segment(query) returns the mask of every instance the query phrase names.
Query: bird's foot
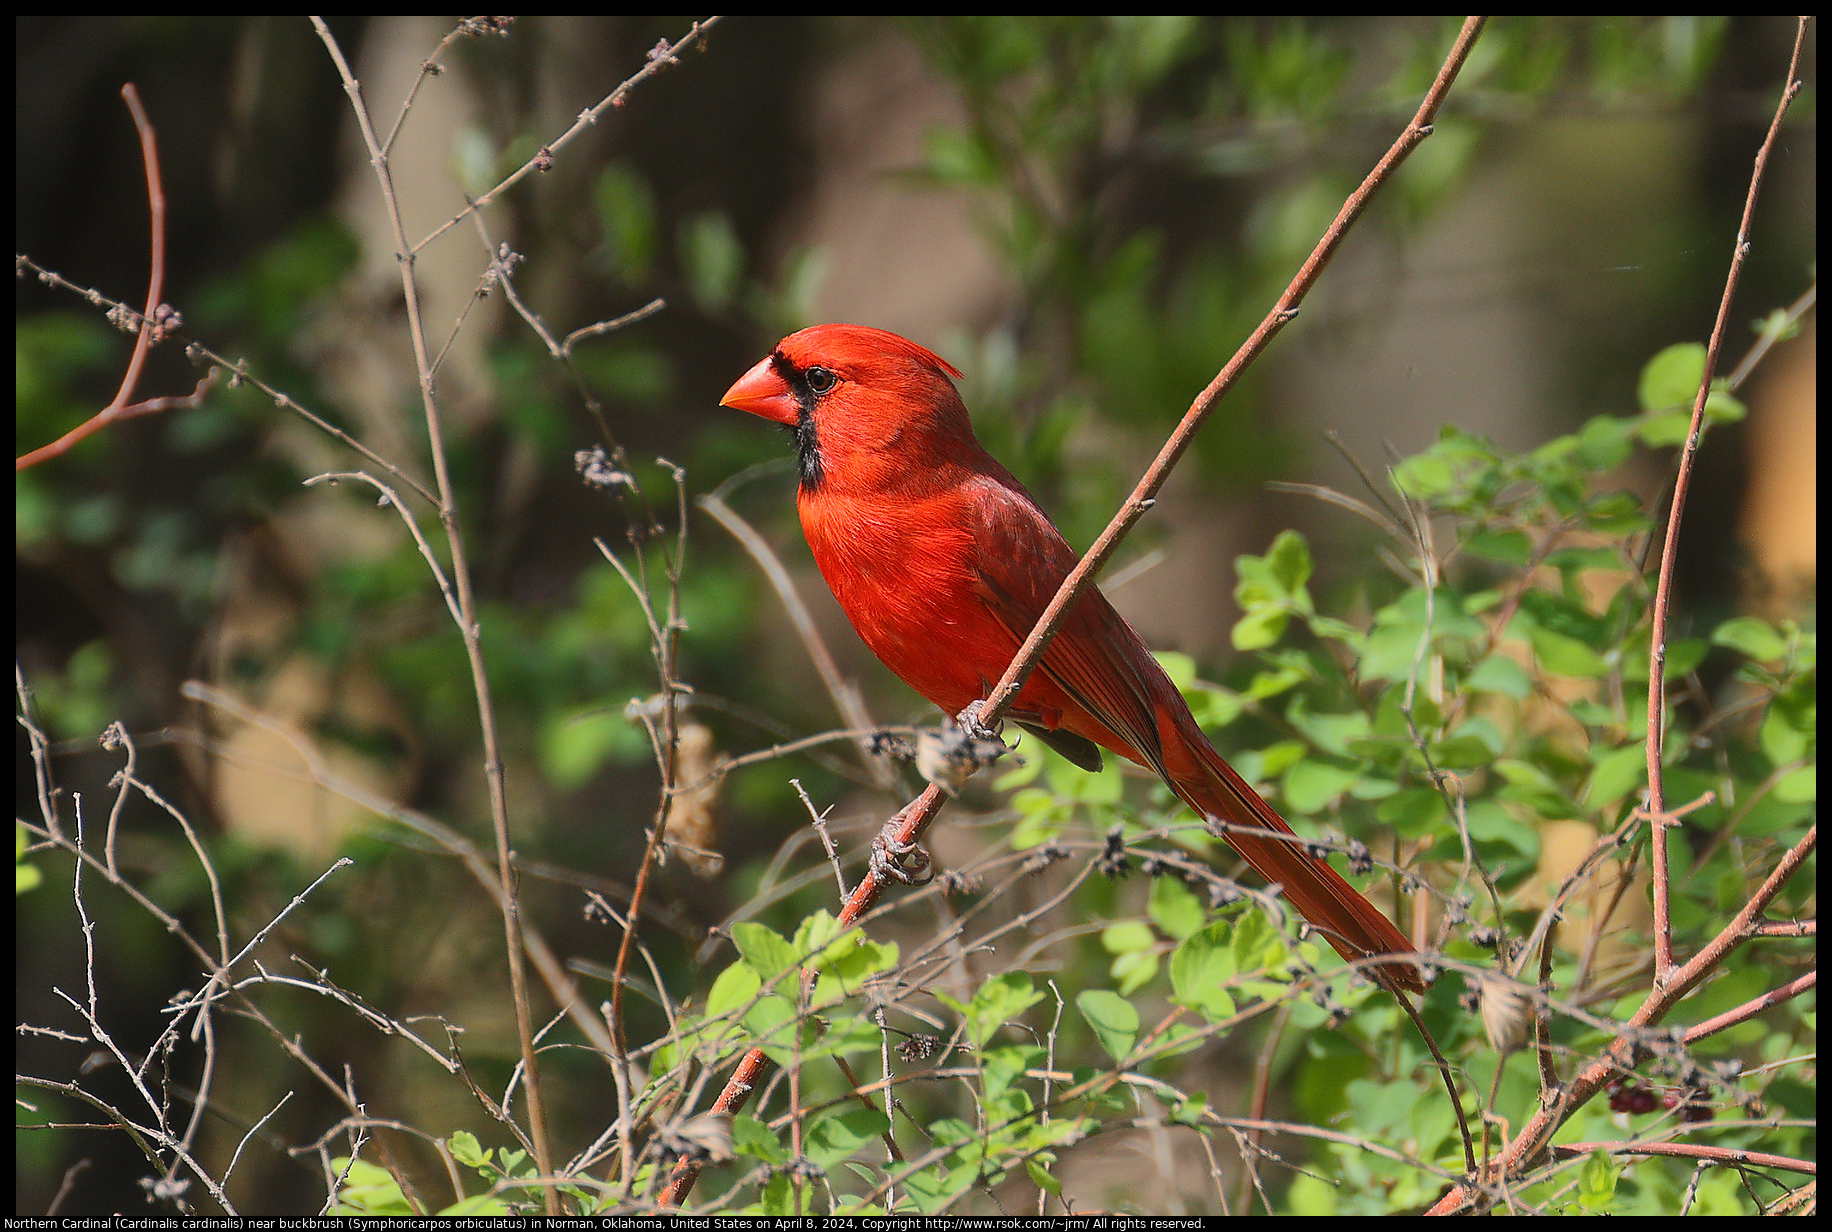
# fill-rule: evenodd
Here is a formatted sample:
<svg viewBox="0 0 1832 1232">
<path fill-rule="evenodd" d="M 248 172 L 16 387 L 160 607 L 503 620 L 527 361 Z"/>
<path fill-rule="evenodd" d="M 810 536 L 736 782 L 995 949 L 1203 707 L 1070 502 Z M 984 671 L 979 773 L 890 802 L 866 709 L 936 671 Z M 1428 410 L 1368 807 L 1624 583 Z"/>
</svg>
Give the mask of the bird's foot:
<svg viewBox="0 0 1832 1232">
<path fill-rule="evenodd" d="M 872 841 L 869 862 L 870 873 L 881 883 L 892 882 L 910 886 L 926 885 L 934 876 L 930 856 L 918 843 L 898 841 L 895 831 L 901 819 L 901 814 L 891 820 Z"/>
<path fill-rule="evenodd" d="M 996 741 L 998 737 L 998 728 L 985 725 L 980 719 L 987 702 L 983 698 L 969 703 L 954 719 L 955 724 L 965 736 L 971 737 L 975 741 Z"/>
</svg>

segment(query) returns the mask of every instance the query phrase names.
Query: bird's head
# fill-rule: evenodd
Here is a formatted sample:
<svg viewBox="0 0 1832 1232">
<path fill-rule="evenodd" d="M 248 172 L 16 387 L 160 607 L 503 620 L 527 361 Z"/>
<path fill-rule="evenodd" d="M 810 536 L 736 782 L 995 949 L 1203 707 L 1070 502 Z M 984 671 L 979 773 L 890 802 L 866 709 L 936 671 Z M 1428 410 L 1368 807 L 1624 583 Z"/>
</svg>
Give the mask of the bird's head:
<svg viewBox="0 0 1832 1232">
<path fill-rule="evenodd" d="M 964 405 L 951 379 L 962 374 L 931 351 L 888 331 L 856 325 L 824 324 L 792 333 L 727 390 L 720 404 L 764 417 L 793 429 L 797 443 L 803 489 L 818 489 L 838 470 L 857 480 L 884 478 L 886 468 L 908 469 L 947 460 L 963 448 L 977 451 Z"/>
</svg>

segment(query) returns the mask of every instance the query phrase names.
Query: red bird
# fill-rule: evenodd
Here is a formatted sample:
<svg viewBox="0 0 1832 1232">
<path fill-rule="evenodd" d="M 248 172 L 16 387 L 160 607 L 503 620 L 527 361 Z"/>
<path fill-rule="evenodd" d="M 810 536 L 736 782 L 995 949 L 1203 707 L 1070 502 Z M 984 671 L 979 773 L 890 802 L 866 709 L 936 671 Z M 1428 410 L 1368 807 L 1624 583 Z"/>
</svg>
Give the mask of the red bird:
<svg viewBox="0 0 1832 1232">
<path fill-rule="evenodd" d="M 816 564 L 863 642 L 901 679 L 952 717 L 986 697 L 1079 557 L 1020 483 L 979 445 L 952 377 L 962 374 L 926 349 L 888 331 L 829 323 L 793 333 L 730 388 L 721 403 L 791 427 L 799 455 L 798 513 Z M 1011 707 L 1009 717 L 1081 768 L 1099 770 L 1102 748 L 1152 769 L 1200 816 L 1288 835 L 1294 833 L 1206 741 L 1177 689 L 1134 631 L 1097 589 L 1084 590 Z M 1229 830 L 1225 839 L 1347 958 L 1413 951 L 1404 935 L 1335 871 L 1294 843 Z M 1389 984 L 1422 990 L 1416 967 L 1397 962 L 1374 968 Z"/>
</svg>

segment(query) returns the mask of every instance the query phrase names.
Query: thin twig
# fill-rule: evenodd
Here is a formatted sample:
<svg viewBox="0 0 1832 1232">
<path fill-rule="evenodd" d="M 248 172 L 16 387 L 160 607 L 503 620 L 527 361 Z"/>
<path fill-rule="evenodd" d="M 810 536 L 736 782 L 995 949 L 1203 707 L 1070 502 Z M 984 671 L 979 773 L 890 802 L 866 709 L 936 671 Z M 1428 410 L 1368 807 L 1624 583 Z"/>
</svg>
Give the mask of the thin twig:
<svg viewBox="0 0 1832 1232">
<path fill-rule="evenodd" d="M 611 108 L 623 106 L 628 92 L 667 65 L 678 63 L 678 54 L 703 37 L 705 33 L 722 19 L 718 16 L 711 16 L 695 22 L 689 32 L 673 45 L 651 55 L 643 68 L 620 85 L 596 105 L 581 112 L 574 124 L 558 137 L 544 145 L 537 154 L 492 188 L 480 195 L 463 210 L 408 249 L 401 250 L 411 259 L 435 239 L 493 200 L 532 172 L 551 166 L 553 153 L 561 149 L 598 121 Z"/>
<path fill-rule="evenodd" d="M 526 1077 L 529 1127 L 541 1176 L 552 1175 L 552 1155 L 548 1140 L 519 927 L 519 906 L 510 850 L 506 790 L 490 684 L 482 651 L 471 576 L 454 493 L 413 266 L 413 251 L 408 245 L 388 159 L 376 134 L 360 88 L 334 36 L 321 18 L 313 17 L 313 25 L 332 58 L 353 109 L 378 182 L 395 245 L 439 501 L 439 514 L 445 531 L 458 597 L 458 625 L 469 664 L 480 724 L 484 763 L 502 887 L 502 915 L 519 1044 Z M 547 1215 L 560 1213 L 558 1192 L 548 1186 L 542 1189 Z"/>
<path fill-rule="evenodd" d="M 821 839 L 835 876 L 839 895 L 842 902 L 848 897 L 849 893 L 836 847 L 827 828 L 825 814 L 818 810 L 798 779 L 790 779 L 792 784 L 803 802 Z"/>
</svg>

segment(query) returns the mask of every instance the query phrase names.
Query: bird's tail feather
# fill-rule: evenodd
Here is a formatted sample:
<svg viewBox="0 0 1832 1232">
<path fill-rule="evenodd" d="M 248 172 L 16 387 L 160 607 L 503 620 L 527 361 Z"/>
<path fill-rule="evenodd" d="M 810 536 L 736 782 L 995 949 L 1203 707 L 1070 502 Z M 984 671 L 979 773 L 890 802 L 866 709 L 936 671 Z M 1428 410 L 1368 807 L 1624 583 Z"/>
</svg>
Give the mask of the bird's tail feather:
<svg viewBox="0 0 1832 1232">
<path fill-rule="evenodd" d="M 1380 911 L 1328 865 L 1309 854 L 1301 842 L 1250 833 L 1244 827 L 1290 836 L 1292 828 L 1199 736 L 1181 741 L 1192 756 L 1165 760 L 1182 763 L 1164 771 L 1174 791 L 1200 815 L 1229 823 L 1224 840 L 1265 879 L 1279 884 L 1286 899 L 1345 957 L 1351 960 L 1388 953 L 1412 953 L 1414 946 Z M 1370 966 L 1370 973 L 1392 986 L 1420 993 L 1424 986 L 1418 967 L 1407 961 Z"/>
</svg>

